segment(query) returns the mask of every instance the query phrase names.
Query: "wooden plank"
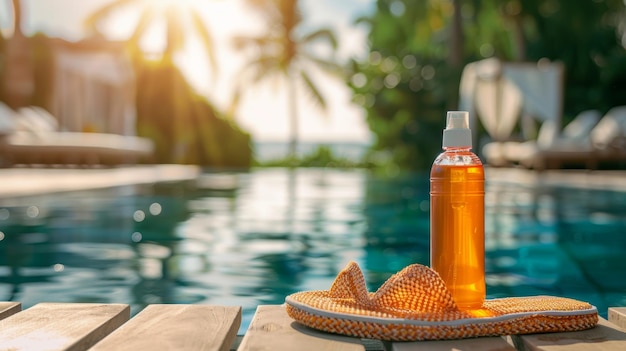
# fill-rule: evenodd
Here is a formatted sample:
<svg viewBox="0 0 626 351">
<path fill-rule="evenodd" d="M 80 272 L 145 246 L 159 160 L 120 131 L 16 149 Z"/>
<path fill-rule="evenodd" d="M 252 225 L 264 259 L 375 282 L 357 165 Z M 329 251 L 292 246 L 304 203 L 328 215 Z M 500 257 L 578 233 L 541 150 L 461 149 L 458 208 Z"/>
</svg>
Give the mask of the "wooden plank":
<svg viewBox="0 0 626 351">
<path fill-rule="evenodd" d="M 610 322 L 614 324 L 623 329 L 626 329 L 626 307 L 613 307 L 608 309 L 608 317 Z"/>
<path fill-rule="evenodd" d="M 321 351 L 334 350 L 349 351 L 353 350 L 358 351 L 363 351 L 365 348 L 360 339 L 321 332 L 306 327 L 296 322 L 291 318 L 287 314 L 284 306 L 274 305 L 260 305 L 257 309 L 249 328 L 244 337 L 237 351 L 253 351 L 266 350 L 279 351 L 283 350 L 290 351 L 296 350 L 301 351 Z"/>
<path fill-rule="evenodd" d="M 233 307 L 202 305 L 149 305 L 132 319 L 96 345 L 92 350 L 96 351 L 111 350 L 188 350 L 225 351 L 229 350 L 235 339 L 241 322 L 241 306 Z"/>
<path fill-rule="evenodd" d="M 0 321 L 0 350 L 14 351 L 25 350 L 64 350 L 73 351 L 84 350 L 88 348 L 128 320 L 130 315 L 130 309 L 128 305 L 117 304 L 73 303 L 42 303 Z"/>
<path fill-rule="evenodd" d="M 16 313 L 21 311 L 21 303 L 17 302 L 0 302 L 0 320 L 8 317 Z"/>
<path fill-rule="evenodd" d="M 534 334 L 513 336 L 513 340 L 516 347 L 521 350 L 528 351 L 593 351 L 626 350 L 626 332 L 603 318 L 599 318 L 598 326 L 589 330 L 573 332 L 555 333 Z"/>
<path fill-rule="evenodd" d="M 513 351 L 517 350 L 502 337 L 482 337 L 480 338 L 474 338 L 454 340 L 428 341 L 406 342 L 396 342 L 392 343 L 391 350 L 394 351 L 432 351 L 487 351 Z"/>
</svg>

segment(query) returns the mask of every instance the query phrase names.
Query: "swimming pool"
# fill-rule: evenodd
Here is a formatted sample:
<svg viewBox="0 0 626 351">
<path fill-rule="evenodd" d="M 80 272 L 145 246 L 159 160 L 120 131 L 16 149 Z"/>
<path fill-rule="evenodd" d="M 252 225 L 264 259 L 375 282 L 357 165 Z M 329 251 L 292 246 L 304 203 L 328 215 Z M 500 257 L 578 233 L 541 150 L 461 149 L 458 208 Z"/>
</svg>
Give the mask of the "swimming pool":
<svg viewBox="0 0 626 351">
<path fill-rule="evenodd" d="M 5 199 L 0 200 L 0 300 L 21 301 L 25 308 L 39 302 L 84 302 L 129 303 L 133 314 L 152 303 L 182 303 L 242 305 L 244 314 L 240 334 L 244 333 L 257 306 L 261 304 L 281 304 L 287 294 L 300 290 L 327 289 L 338 272 L 350 260 L 356 260 L 363 268 L 370 290 L 374 290 L 391 274 L 412 263 L 429 264 L 428 179 L 425 175 L 399 175 L 392 177 L 378 177 L 360 170 L 304 169 L 259 169 L 246 173 L 207 173 L 193 181 L 163 183 Z M 626 306 L 626 197 L 624 191 L 594 190 L 563 185 L 529 185 L 510 179 L 486 182 L 486 265 L 488 298 L 545 294 L 571 297 L 594 303 L 604 317 L 609 306 Z"/>
</svg>

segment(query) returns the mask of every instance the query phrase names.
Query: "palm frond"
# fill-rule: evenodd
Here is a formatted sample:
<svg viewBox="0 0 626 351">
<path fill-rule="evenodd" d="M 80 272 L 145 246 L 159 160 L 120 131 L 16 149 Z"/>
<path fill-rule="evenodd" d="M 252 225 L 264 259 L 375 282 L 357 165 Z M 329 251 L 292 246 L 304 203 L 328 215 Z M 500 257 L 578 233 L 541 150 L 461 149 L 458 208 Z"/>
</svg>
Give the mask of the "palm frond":
<svg viewBox="0 0 626 351">
<path fill-rule="evenodd" d="M 299 54 L 308 61 L 312 62 L 318 67 L 327 73 L 340 78 L 344 78 L 345 72 L 344 66 L 343 66 L 335 61 L 336 60 L 320 58 L 312 54 L 303 51 Z"/>
<path fill-rule="evenodd" d="M 310 94 L 316 104 L 317 103 L 325 112 L 327 109 L 326 102 L 319 90 L 310 78 L 306 71 L 300 71 L 300 75 L 305 85 L 306 91 Z"/>
<path fill-rule="evenodd" d="M 261 56 L 247 63 L 243 68 L 237 78 L 237 80 L 228 110 L 227 109 L 229 116 L 234 116 L 247 87 L 253 83 L 258 83 L 263 80 L 266 80 L 280 73 L 280 65 L 277 59 L 272 56 Z"/>
<path fill-rule="evenodd" d="M 254 73 L 252 77 L 252 81 L 256 83 L 269 77 L 278 72 L 282 71 L 281 63 L 279 59 L 273 56 L 261 56 L 256 59 L 249 62 L 249 67 Z"/>
<path fill-rule="evenodd" d="M 167 9 L 165 16 L 167 28 L 166 36 L 167 40 L 165 52 L 166 55 L 171 55 L 175 52 L 183 48 L 184 44 L 185 37 L 183 31 L 183 25 L 181 21 L 182 17 L 181 9 L 178 6 L 170 5 Z"/>
<path fill-rule="evenodd" d="M 155 16 L 155 12 L 153 8 L 149 8 L 142 12 L 140 18 L 136 27 L 130 39 L 129 40 L 133 45 L 138 46 L 140 40 L 142 36 L 147 30 L 153 20 Z"/>
<path fill-rule="evenodd" d="M 316 41 L 329 45 L 333 52 L 337 49 L 338 45 L 335 34 L 330 29 L 320 29 L 301 36 L 295 35 L 301 23 L 301 18 L 297 0 L 247 0 L 259 12 L 265 17 L 267 32 L 257 36 L 238 36 L 233 39 L 233 46 L 239 50 L 256 50 L 253 53 L 255 58 L 243 67 L 238 80 L 244 82 L 238 89 L 244 89 L 249 85 L 274 76 L 279 76 L 289 80 L 294 79 L 304 86 L 307 93 L 322 110 L 326 110 L 327 104 L 323 96 L 307 71 L 299 70 L 297 66 L 301 60 L 320 67 L 320 69 L 339 75 L 342 71 L 341 66 L 332 60 L 320 58 L 307 52 L 306 47 Z M 233 100 L 238 101 L 241 97 L 240 92 L 236 91 Z"/>
<path fill-rule="evenodd" d="M 264 17 L 268 23 L 276 23 L 281 21 L 282 19 L 281 13 L 279 8 L 279 4 L 280 0 L 247 0 L 246 2 L 251 8 Z M 293 1 L 289 0 L 287 1 Z"/>
<path fill-rule="evenodd" d="M 207 54 L 211 68 L 214 73 L 213 77 L 216 77 L 218 72 L 218 67 L 215 55 L 215 48 L 213 39 L 210 33 L 208 27 L 204 23 L 202 19 L 197 11 L 191 11 L 192 18 L 193 24 L 195 30 L 199 35 Z"/>
<path fill-rule="evenodd" d="M 105 5 L 97 10 L 86 18 L 83 23 L 84 27 L 89 31 L 93 33 L 98 33 L 97 25 L 100 21 L 106 17 L 113 11 L 120 8 L 138 1 L 140 0 L 113 0 L 113 1 Z"/>
<path fill-rule="evenodd" d="M 374 24 L 372 17 L 365 16 L 361 16 L 357 18 L 352 22 L 356 25 L 363 24 L 367 24 L 371 26 Z"/>
<path fill-rule="evenodd" d="M 274 6 L 274 0 L 247 0 L 246 3 L 248 5 L 256 9 L 263 9 L 269 6 Z"/>
<path fill-rule="evenodd" d="M 307 34 L 303 36 L 299 42 L 302 44 L 307 44 L 317 40 L 324 40 L 330 44 L 333 50 L 336 50 L 338 47 L 338 42 L 334 33 L 332 30 L 326 28 L 320 29 Z"/>
<path fill-rule="evenodd" d="M 302 17 L 299 10 L 298 1 L 296 0 L 279 0 L 281 1 L 276 1 L 276 5 L 279 11 L 280 16 L 279 19 L 286 32 L 289 33 L 293 32 L 300 24 L 302 20 Z"/>
<path fill-rule="evenodd" d="M 231 98 L 230 104 L 227 113 L 233 119 L 239 106 L 242 94 L 242 87 L 239 85 L 237 85 Z"/>
<path fill-rule="evenodd" d="M 276 37 L 270 36 L 235 36 L 232 40 L 233 45 L 236 50 L 242 50 L 250 48 L 255 49 L 259 51 L 265 51 L 263 48 L 267 46 L 272 45 L 279 42 Z"/>
<path fill-rule="evenodd" d="M 279 59 L 272 55 L 261 55 L 263 56 L 256 57 L 244 65 L 236 79 L 239 89 L 243 89 L 248 86 L 267 80 L 275 76 L 286 75 Z"/>
</svg>

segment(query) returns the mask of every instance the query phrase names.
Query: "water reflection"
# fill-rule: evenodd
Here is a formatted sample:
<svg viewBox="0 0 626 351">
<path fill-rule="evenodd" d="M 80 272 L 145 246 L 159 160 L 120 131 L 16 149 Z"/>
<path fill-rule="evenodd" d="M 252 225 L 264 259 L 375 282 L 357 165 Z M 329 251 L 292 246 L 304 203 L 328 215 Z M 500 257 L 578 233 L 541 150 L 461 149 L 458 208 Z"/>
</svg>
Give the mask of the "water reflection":
<svg viewBox="0 0 626 351">
<path fill-rule="evenodd" d="M 487 268 L 488 292 L 492 296 L 513 296 L 547 294 L 565 296 L 592 302 L 605 317 L 607 307 L 623 305 L 626 301 L 625 291 L 626 263 L 621 257 L 626 249 L 626 239 L 622 234 L 626 226 L 626 202 L 622 192 L 616 191 L 575 189 L 567 186 L 532 186 L 506 182 L 499 184 L 489 183 L 487 202 L 488 238 Z"/>
<path fill-rule="evenodd" d="M 25 307 L 44 301 L 108 302 L 129 303 L 133 314 L 150 303 L 185 303 L 241 305 L 244 311 L 242 334 L 258 304 L 281 304 L 287 294 L 300 290 L 327 289 L 338 272 L 350 260 L 356 260 L 363 267 L 370 290 L 374 290 L 392 274 L 410 263 L 429 263 L 429 212 L 428 178 L 424 175 L 407 174 L 389 178 L 380 178 L 364 172 L 316 169 L 300 170 L 265 169 L 242 174 L 207 174 L 197 181 L 128 187 L 96 191 L 0 200 L 0 300 L 21 301 Z M 593 302 L 604 314 L 608 306 L 626 305 L 625 262 L 621 257 L 626 248 L 626 199 L 621 192 L 577 190 L 571 188 L 526 186 L 512 182 L 488 182 L 486 200 L 487 283 L 489 297 L 546 294 L 572 297 Z"/>
<path fill-rule="evenodd" d="M 429 181 L 427 175 L 404 174 L 391 179 L 385 178 L 368 177 L 366 182 L 364 208 L 363 212 L 367 226 L 364 235 L 366 239 L 365 273 L 369 289 L 373 290 L 377 288 L 392 274 L 413 263 L 429 264 Z"/>
</svg>

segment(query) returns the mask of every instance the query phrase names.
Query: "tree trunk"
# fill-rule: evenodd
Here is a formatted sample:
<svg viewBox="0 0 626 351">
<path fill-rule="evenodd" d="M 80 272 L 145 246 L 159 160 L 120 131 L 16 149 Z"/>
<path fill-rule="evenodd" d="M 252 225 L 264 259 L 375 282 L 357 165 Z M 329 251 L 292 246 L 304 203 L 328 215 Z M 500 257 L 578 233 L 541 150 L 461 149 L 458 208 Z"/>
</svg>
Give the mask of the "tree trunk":
<svg viewBox="0 0 626 351">
<path fill-rule="evenodd" d="M 17 36 L 23 36 L 22 27 L 22 13 L 21 0 L 12 0 L 13 11 L 14 19 L 14 29 L 13 33 L 14 37 Z"/>
<path fill-rule="evenodd" d="M 461 7 L 462 7 L 461 0 L 453 0 L 453 4 L 454 10 L 452 23 L 451 28 L 450 46 L 450 50 L 448 58 L 448 63 L 451 67 L 458 68 L 460 67 L 463 61 L 463 45 L 464 47 L 463 38 L 462 24 Z"/>
<path fill-rule="evenodd" d="M 288 87 L 287 91 L 287 95 L 289 126 L 289 151 L 288 156 L 292 161 L 296 159 L 297 154 L 298 134 L 298 125 L 297 104 L 296 83 L 296 79 L 293 75 L 293 69 L 290 67 L 288 70 L 287 79 L 287 83 Z"/>
<path fill-rule="evenodd" d="M 24 35 L 21 28 L 22 22 L 23 8 L 19 0 L 12 0 L 14 16 L 14 29 L 12 37 L 8 41 L 6 51 L 6 67 L 4 80 L 5 98 L 9 106 L 15 109 L 27 105 L 34 90 L 34 82 L 30 44 L 28 40 Z"/>
<path fill-rule="evenodd" d="M 462 23 L 461 9 L 462 7 L 461 0 L 453 0 L 453 15 L 450 27 L 450 33 L 449 52 L 447 60 L 449 71 L 455 76 L 456 74 L 460 75 L 463 68 L 462 66 L 464 61 L 463 57 L 464 47 L 464 41 Z M 459 99 L 457 86 L 453 85 L 448 85 L 447 92 L 446 107 L 448 110 L 457 108 Z"/>
<path fill-rule="evenodd" d="M 513 27 L 514 39 L 516 50 L 516 55 L 515 59 L 519 62 L 522 62 L 526 60 L 526 43 L 523 31 L 520 15 L 518 14 L 513 17 Z"/>
</svg>

